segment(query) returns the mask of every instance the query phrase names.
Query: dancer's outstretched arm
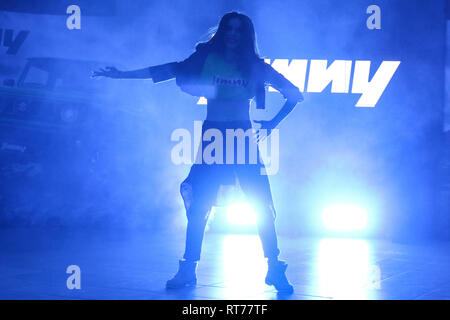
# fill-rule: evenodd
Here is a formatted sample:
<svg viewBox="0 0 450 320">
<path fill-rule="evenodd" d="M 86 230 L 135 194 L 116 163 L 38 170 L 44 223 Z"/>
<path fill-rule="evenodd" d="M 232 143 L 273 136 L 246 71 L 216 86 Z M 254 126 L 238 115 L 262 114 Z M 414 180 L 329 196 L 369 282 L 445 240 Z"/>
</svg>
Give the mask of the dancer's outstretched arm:
<svg viewBox="0 0 450 320">
<path fill-rule="evenodd" d="M 148 68 L 139 69 L 135 70 L 127 71 L 121 71 L 114 67 L 108 67 L 104 68 L 100 68 L 98 71 L 93 71 L 92 76 L 93 77 L 100 77 L 100 76 L 118 79 L 147 79 L 151 78 L 151 75 Z"/>
<path fill-rule="evenodd" d="M 96 71 L 92 71 L 92 77 L 106 77 L 118 79 L 152 79 L 154 83 L 156 83 L 172 79 L 176 77 L 178 62 L 170 62 L 172 63 L 167 63 L 144 68 L 135 70 L 125 71 L 121 71 L 114 67 L 110 67 L 102 68 Z"/>
</svg>

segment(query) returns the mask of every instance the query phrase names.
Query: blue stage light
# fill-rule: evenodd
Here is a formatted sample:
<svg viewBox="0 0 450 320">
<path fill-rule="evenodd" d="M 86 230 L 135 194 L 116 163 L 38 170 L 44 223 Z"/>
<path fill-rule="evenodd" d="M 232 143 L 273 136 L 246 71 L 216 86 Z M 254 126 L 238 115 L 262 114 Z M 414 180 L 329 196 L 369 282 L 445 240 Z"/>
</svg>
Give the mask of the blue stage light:
<svg viewBox="0 0 450 320">
<path fill-rule="evenodd" d="M 364 230 L 367 226 L 368 222 L 368 213 L 366 209 L 358 205 L 350 204 L 336 204 L 330 205 L 324 208 L 321 216 L 323 225 L 328 229 L 335 231 L 340 231 L 347 232 Z"/>
<path fill-rule="evenodd" d="M 240 202 L 228 205 L 226 209 L 226 214 L 227 220 L 230 224 L 241 225 L 252 225 L 256 224 L 257 219 L 257 215 L 255 211 L 251 205 L 245 202 Z"/>
</svg>

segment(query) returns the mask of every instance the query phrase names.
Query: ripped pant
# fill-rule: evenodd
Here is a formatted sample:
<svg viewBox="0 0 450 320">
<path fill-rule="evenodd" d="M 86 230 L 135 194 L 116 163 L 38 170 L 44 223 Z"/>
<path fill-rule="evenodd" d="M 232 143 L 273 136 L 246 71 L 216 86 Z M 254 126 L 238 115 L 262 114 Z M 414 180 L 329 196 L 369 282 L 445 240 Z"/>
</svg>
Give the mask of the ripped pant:
<svg viewBox="0 0 450 320">
<path fill-rule="evenodd" d="M 201 251 L 205 227 L 212 207 L 214 203 L 220 184 L 213 176 L 207 174 L 208 170 L 203 167 L 194 165 L 188 178 L 181 184 L 180 191 L 184 201 L 188 221 L 186 235 L 186 241 L 185 252 L 183 257 L 185 260 L 196 261 L 200 260 Z M 259 168 L 254 166 L 245 165 L 235 167 L 235 172 L 242 190 L 248 199 L 253 205 L 258 216 L 257 223 L 258 231 L 262 245 L 264 256 L 270 259 L 277 258 L 280 252 L 278 248 L 277 237 L 274 222 L 276 216 L 270 192 L 270 186 L 267 176 L 259 175 Z M 204 179 L 192 179 L 195 181 L 190 181 L 192 176 L 196 176 L 196 170 L 207 171 L 203 173 Z"/>
</svg>

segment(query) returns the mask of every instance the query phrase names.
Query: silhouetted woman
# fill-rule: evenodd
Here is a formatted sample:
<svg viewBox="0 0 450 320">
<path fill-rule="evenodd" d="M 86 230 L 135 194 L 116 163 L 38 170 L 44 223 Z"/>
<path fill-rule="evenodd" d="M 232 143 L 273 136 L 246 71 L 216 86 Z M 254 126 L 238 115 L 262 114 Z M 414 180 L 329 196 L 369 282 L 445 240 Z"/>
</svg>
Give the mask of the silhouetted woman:
<svg viewBox="0 0 450 320">
<path fill-rule="evenodd" d="M 216 129 L 226 138 L 226 129 L 240 129 L 247 130 L 252 128 L 249 112 L 250 100 L 255 97 L 257 108 L 265 108 L 265 86 L 270 85 L 282 93 L 286 100 L 279 113 L 271 121 L 254 121 L 261 125 L 261 129 L 271 130 L 276 127 L 303 98 L 300 90 L 259 57 L 253 24 L 248 16 L 235 12 L 223 15 L 215 34 L 207 42 L 197 44 L 195 52 L 184 61 L 165 64 L 132 71 L 121 71 L 111 67 L 94 72 L 93 76 L 102 76 L 114 78 L 135 78 L 140 79 L 151 78 L 155 83 L 175 78 L 178 86 L 184 91 L 195 96 L 203 96 L 207 98 L 207 115 L 202 127 L 203 134 L 209 129 Z M 268 272 L 264 282 L 269 285 L 274 285 L 278 291 L 289 292 L 294 291 L 285 275 L 287 264 L 278 260 L 279 252 L 274 222 L 276 214 L 274 209 L 268 177 L 260 173 L 264 166 L 258 154 L 256 162 L 251 162 L 249 154 L 254 139 L 246 139 L 245 150 L 234 150 L 232 164 L 227 159 L 227 151 L 224 137 L 222 157 L 215 158 L 215 163 L 196 163 L 192 165 L 189 175 L 181 184 L 180 190 L 185 206 L 188 220 L 184 258 L 179 261 L 179 270 L 173 278 L 167 281 L 166 288 L 177 288 L 196 285 L 196 269 L 200 256 L 205 226 L 211 209 L 215 203 L 219 187 L 237 182 L 249 201 L 258 213 L 258 231 L 262 244 L 264 255 L 268 260 Z M 245 163 L 236 163 L 236 154 L 245 151 Z M 198 152 L 202 155 L 205 148 L 204 142 Z"/>
</svg>

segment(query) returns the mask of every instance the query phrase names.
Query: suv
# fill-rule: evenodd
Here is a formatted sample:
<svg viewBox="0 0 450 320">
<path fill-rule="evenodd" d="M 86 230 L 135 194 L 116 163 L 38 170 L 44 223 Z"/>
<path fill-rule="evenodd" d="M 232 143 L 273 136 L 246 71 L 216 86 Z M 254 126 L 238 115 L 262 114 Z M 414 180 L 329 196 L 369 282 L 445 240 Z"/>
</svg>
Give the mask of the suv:
<svg viewBox="0 0 450 320">
<path fill-rule="evenodd" d="M 105 84 L 90 79 L 90 72 L 105 64 L 89 61 L 83 61 L 55 58 L 29 58 L 16 83 L 15 79 L 5 79 L 0 90 L 0 125 L 5 125 L 33 127 L 44 129 L 64 129 L 81 125 L 87 121 L 95 119 L 98 115 L 98 108 L 94 108 L 105 99 L 104 88 Z"/>
</svg>

